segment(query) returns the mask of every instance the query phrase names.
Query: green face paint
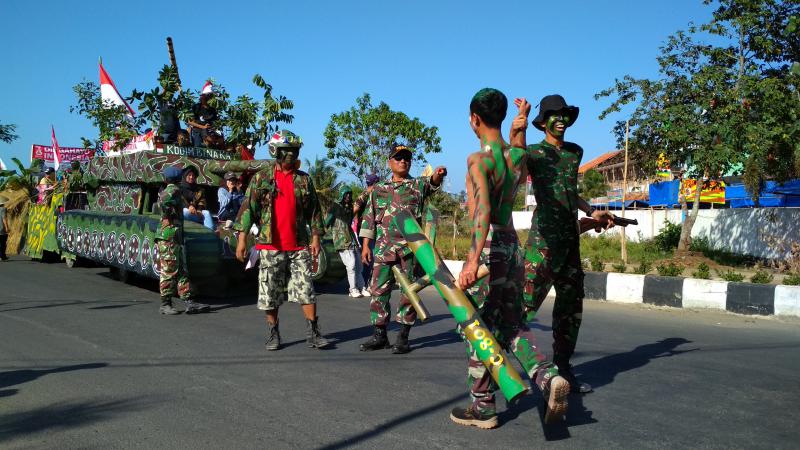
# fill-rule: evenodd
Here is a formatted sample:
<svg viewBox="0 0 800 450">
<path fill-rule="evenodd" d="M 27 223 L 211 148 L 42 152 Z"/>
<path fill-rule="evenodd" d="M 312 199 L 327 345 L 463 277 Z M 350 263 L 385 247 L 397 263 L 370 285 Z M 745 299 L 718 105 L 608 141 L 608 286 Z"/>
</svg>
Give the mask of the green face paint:
<svg viewBox="0 0 800 450">
<path fill-rule="evenodd" d="M 565 129 L 570 125 L 571 120 L 569 116 L 557 114 L 549 115 L 545 126 L 548 131 L 553 135 L 558 137 L 563 136 L 565 130 L 560 130 L 556 129 L 556 125 L 562 123 Z"/>
</svg>

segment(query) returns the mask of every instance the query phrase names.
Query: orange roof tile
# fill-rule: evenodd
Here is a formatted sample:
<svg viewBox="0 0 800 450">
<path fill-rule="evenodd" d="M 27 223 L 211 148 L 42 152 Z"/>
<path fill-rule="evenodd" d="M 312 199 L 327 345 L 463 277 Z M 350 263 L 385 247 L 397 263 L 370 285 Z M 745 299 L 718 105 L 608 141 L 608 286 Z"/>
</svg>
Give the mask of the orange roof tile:
<svg viewBox="0 0 800 450">
<path fill-rule="evenodd" d="M 623 150 L 615 150 L 603 154 L 587 162 L 579 167 L 578 173 L 582 174 L 589 170 L 597 167 L 604 162 L 610 159 L 619 154 Z"/>
</svg>

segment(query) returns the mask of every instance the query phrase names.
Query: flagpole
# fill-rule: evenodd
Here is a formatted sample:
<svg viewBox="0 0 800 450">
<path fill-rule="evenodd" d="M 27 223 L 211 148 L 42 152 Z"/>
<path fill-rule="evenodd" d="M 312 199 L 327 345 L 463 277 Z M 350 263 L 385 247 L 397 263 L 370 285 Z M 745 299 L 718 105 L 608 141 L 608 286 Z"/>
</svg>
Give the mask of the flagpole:
<svg viewBox="0 0 800 450">
<path fill-rule="evenodd" d="M 627 186 L 628 164 L 629 133 L 629 121 L 626 121 L 625 142 L 625 150 L 624 169 L 623 178 L 622 201 L 621 217 L 625 219 L 625 207 Z M 625 227 L 621 227 L 621 255 L 623 264 L 627 264 L 627 257 L 626 238 Z"/>
</svg>

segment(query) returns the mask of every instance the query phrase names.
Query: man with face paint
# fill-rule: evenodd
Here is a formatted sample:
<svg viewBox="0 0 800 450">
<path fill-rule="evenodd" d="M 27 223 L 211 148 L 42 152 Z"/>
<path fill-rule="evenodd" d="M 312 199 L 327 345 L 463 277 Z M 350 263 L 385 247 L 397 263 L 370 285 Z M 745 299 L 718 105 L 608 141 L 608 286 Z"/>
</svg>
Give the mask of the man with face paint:
<svg viewBox="0 0 800 450">
<path fill-rule="evenodd" d="M 512 207 L 519 187 L 526 174 L 525 132 L 530 104 L 524 99 L 516 99 L 519 113 L 511 126 L 511 146 L 504 141 L 500 129 L 508 107 L 507 97 L 497 89 L 485 88 L 476 93 L 470 102 L 470 125 L 481 144 L 481 150 L 470 155 L 467 160 L 468 170 L 466 184 L 472 243 L 457 283 L 460 288 L 468 292 L 481 317 L 501 345 L 518 359 L 530 379 L 542 392 L 547 403 L 545 423 L 560 421 L 567 409 L 568 382 L 558 375 L 558 369 L 542 355 L 536 347 L 534 335 L 523 318 L 522 305 L 522 284 L 524 267 L 518 239 L 512 220 Z M 487 429 L 498 426 L 495 401 L 496 383 L 471 346 L 467 377 L 472 402 L 468 408 L 454 407 L 450 416 L 455 423 Z M 487 264 L 490 275 L 476 282 L 479 264 Z"/>
<path fill-rule="evenodd" d="M 363 216 L 359 234 L 363 239 L 361 259 L 363 264 L 369 264 L 373 258 L 370 242 L 375 239 L 374 253 L 374 264 L 370 289 L 372 297 L 370 304 L 370 315 L 374 331 L 372 338 L 360 345 L 360 351 L 370 351 L 390 348 L 386 330 L 391 312 L 389 300 L 396 281 L 391 268 L 396 265 L 412 280 L 414 272 L 413 255 L 400 231 L 391 224 L 399 211 L 409 211 L 420 223 L 425 201 L 434 191 L 438 190 L 447 171 L 444 167 L 437 167 L 432 176 L 415 178 L 409 175 L 412 158 L 412 149 L 404 145 L 395 144 L 390 147 L 388 153 L 388 164 L 392 172 L 391 177 L 376 184 L 369 196 Z M 415 310 L 406 296 L 401 294 L 396 320 L 402 327 L 391 352 L 395 354 L 404 354 L 409 352 L 408 336 L 417 316 Z"/>
<path fill-rule="evenodd" d="M 531 121 L 535 127 L 545 133 L 545 138 L 539 143 L 527 147 L 527 166 L 537 204 L 525 248 L 525 280 L 523 301 L 528 321 L 532 320 L 544 301 L 551 287 L 555 286 L 556 296 L 553 309 L 553 361 L 558 367 L 560 375 L 569 381 L 573 392 L 588 393 L 593 389 L 588 384 L 578 382 L 571 369 L 569 361 L 574 351 L 581 323 L 584 292 L 583 285 L 584 273 L 581 267 L 577 213 L 580 209 L 596 221 L 595 225 L 606 228 L 612 225 L 613 216 L 607 212 L 596 210 L 578 195 L 578 169 L 584 152 L 579 145 L 564 140 L 566 129 L 576 122 L 579 112 L 579 107 L 569 106 L 561 95 L 548 95 L 541 100 L 538 115 Z"/>
<path fill-rule="evenodd" d="M 340 189 L 337 201 L 331 205 L 325 220 L 325 227 L 330 230 L 334 248 L 337 250 L 346 268 L 349 286 L 349 296 L 353 298 L 359 298 L 363 296 L 364 286 L 364 281 L 362 277 L 362 266 L 359 248 L 356 237 L 351 226 L 354 216 L 354 210 L 351 186 L 344 185 Z"/>
<path fill-rule="evenodd" d="M 252 177 L 233 228 L 239 232 L 236 253 L 239 260 L 244 262 L 247 256 L 246 235 L 254 224 L 258 229 L 256 244 L 260 259 L 258 301 L 257 308 L 265 311 L 268 330 L 268 336 L 265 346 L 268 351 L 280 350 L 281 345 L 278 317 L 278 309 L 285 300 L 300 304 L 307 321 L 307 345 L 311 348 L 324 348 L 330 344 L 322 335 L 319 328 L 312 282 L 311 257 L 320 253 L 320 237 L 324 234 L 320 207 L 315 188 L 309 175 L 298 169 L 298 157 L 302 142 L 301 138 L 290 131 L 284 130 L 273 135 L 268 144 L 271 156 L 276 159 Z"/>
</svg>

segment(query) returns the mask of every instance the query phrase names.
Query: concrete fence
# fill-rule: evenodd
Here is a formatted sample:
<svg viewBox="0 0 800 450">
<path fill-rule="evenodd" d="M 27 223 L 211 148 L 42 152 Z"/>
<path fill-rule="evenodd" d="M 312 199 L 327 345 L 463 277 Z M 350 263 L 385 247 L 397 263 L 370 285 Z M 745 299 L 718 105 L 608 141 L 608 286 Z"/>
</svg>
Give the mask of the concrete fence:
<svg viewBox="0 0 800 450">
<path fill-rule="evenodd" d="M 692 237 L 703 237 L 708 239 L 712 247 L 726 250 L 739 254 L 749 255 L 762 258 L 783 260 L 788 258 L 792 242 L 800 242 L 800 208 L 759 208 L 755 209 L 705 209 L 699 211 L 697 220 L 692 230 Z M 636 242 L 654 237 L 663 229 L 665 220 L 677 225 L 683 222 L 682 210 L 627 210 L 624 217 L 637 219 L 640 225 L 628 227 L 625 232 L 627 240 Z M 512 213 L 516 230 L 529 229 L 533 212 L 520 211 Z M 620 232 L 621 228 L 615 228 L 605 233 L 614 236 Z M 596 235 L 593 230 L 587 234 Z M 615 214 L 622 215 L 619 210 Z"/>
</svg>

